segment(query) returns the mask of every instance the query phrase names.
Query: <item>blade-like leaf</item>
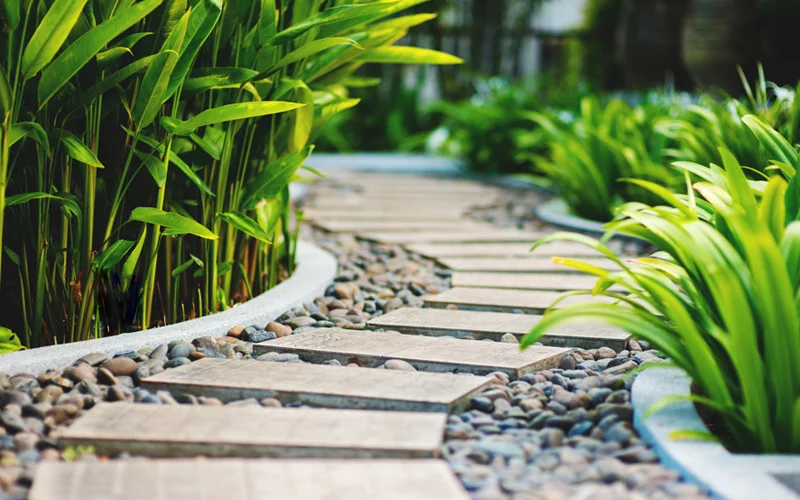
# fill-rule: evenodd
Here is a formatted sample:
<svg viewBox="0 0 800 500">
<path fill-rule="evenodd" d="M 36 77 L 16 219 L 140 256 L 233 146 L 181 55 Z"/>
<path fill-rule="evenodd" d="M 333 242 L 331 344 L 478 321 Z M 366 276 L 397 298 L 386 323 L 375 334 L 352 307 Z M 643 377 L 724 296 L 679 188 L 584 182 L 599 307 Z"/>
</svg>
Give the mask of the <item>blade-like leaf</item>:
<svg viewBox="0 0 800 500">
<path fill-rule="evenodd" d="M 217 235 L 198 222 L 188 217 L 172 212 L 166 212 L 157 208 L 151 207 L 137 207 L 132 211 L 130 220 L 161 226 L 168 230 L 173 234 L 191 234 L 206 239 L 218 239 Z"/>
<path fill-rule="evenodd" d="M 9 146 L 13 145 L 14 143 L 27 137 L 29 137 L 41 145 L 44 149 L 47 156 L 50 156 L 50 150 L 49 141 L 46 133 L 42 127 L 37 123 L 33 122 L 20 122 L 12 125 L 9 134 Z"/>
<path fill-rule="evenodd" d="M 33 35 L 26 45 L 23 54 L 21 65 L 22 77 L 27 80 L 34 76 L 40 70 L 50 63 L 68 36 L 81 14 L 87 0 L 56 0 L 47 11 Z"/>
<path fill-rule="evenodd" d="M 185 39 L 181 48 L 179 58 L 170 77 L 166 95 L 167 98 L 171 97 L 184 82 L 198 53 L 219 20 L 222 9 L 222 0 L 202 0 L 194 5 L 189 18 Z"/>
<path fill-rule="evenodd" d="M 226 212 L 217 214 L 219 218 L 230 224 L 247 235 L 264 243 L 271 243 L 269 235 L 261 228 L 257 222 L 241 212 Z"/>
<path fill-rule="evenodd" d="M 60 141 L 67 155 L 76 160 L 83 163 L 96 168 L 105 168 L 91 149 L 84 144 L 79 138 L 67 130 L 61 129 L 52 129 L 49 134 L 50 141 Z"/>
<path fill-rule="evenodd" d="M 112 18 L 93 28 L 82 36 L 63 51 L 43 72 L 38 87 L 38 98 L 40 108 L 88 62 L 104 47 L 113 39 L 137 23 L 156 8 L 164 0 L 144 0 L 116 14 Z"/>
<path fill-rule="evenodd" d="M 75 108 L 82 107 L 103 94 L 139 72 L 144 71 L 156 60 L 164 54 L 155 54 L 137 60 L 112 74 L 107 76 L 84 92 L 79 98 L 75 105 Z"/>
<path fill-rule="evenodd" d="M 112 245 L 95 257 L 93 263 L 94 267 L 104 273 L 110 270 L 115 265 L 120 262 L 133 246 L 135 242 L 122 239 L 115 242 Z"/>
<path fill-rule="evenodd" d="M 266 101 L 262 102 L 248 102 L 229 104 L 205 110 L 187 121 L 173 120 L 168 121 L 162 120 L 162 124 L 173 134 L 180 135 L 188 135 L 200 127 L 213 124 L 262 116 L 280 113 L 293 110 L 303 106 L 302 104 L 278 101 Z"/>
<path fill-rule="evenodd" d="M 311 153 L 314 147 L 309 146 L 296 153 L 288 154 L 272 162 L 260 173 L 248 183 L 240 205 L 240 210 L 248 210 L 253 208 L 262 200 L 268 200 L 278 195 L 288 183 L 291 178 Z"/>
<path fill-rule="evenodd" d="M 363 62 L 376 63 L 424 64 L 460 64 L 464 62 L 461 58 L 439 51 L 417 47 L 403 46 L 391 46 L 387 47 L 379 47 L 372 49 L 357 57 L 356 60 Z"/>
</svg>

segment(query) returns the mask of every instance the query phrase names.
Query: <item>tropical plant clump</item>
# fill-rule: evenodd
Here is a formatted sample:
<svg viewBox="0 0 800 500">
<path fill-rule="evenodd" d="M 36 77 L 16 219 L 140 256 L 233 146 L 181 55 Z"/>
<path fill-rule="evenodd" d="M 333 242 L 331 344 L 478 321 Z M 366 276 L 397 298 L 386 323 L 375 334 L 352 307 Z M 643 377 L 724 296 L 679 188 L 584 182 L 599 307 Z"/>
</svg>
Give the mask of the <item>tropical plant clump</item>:
<svg viewBox="0 0 800 500">
<path fill-rule="evenodd" d="M 549 311 L 521 342 L 526 347 L 555 325 L 584 320 L 604 322 L 621 328 L 650 343 L 690 376 L 697 391 L 688 399 L 717 413 L 724 423 L 724 431 L 716 431 L 736 452 L 799 453 L 800 445 L 800 368 L 792 359 L 800 350 L 800 201 L 796 173 L 800 157 L 790 143 L 762 119 L 749 114 L 742 119 L 765 149 L 773 166 L 767 179 L 750 180 L 732 152 L 720 147 L 721 165 L 684 162 L 675 165 L 683 171 L 689 187 L 687 195 L 676 195 L 661 185 L 641 180 L 635 182 L 661 198 L 663 205 L 648 206 L 640 203 L 624 205 L 617 220 L 607 225 L 608 229 L 641 238 L 659 249 L 653 256 L 624 263 L 601 242 L 575 234 L 555 235 L 541 240 L 538 245 L 557 238 L 581 242 L 598 249 L 619 265 L 622 271 L 610 272 L 589 264 L 563 259 L 556 260 L 599 277 L 591 294 L 616 298 L 617 303 L 586 303 Z M 612 285 L 624 288 L 628 295 L 608 291 Z M 681 398 L 671 398 L 660 402 L 663 406 Z"/>
<path fill-rule="evenodd" d="M 288 187 L 311 152 L 314 136 L 330 117 L 359 103 L 348 96 L 349 89 L 366 83 L 354 73 L 367 63 L 458 63 L 459 59 L 436 51 L 395 45 L 410 28 L 431 16 L 394 16 L 424 0 L 371 1 L 199 0 L 27 0 L 0 2 L 3 48 L 0 53 L 0 300 L 3 324 L 18 332 L 28 346 L 68 342 L 138 329 L 219 311 L 273 286 L 294 267 L 297 233 L 291 217 Z"/>
</svg>

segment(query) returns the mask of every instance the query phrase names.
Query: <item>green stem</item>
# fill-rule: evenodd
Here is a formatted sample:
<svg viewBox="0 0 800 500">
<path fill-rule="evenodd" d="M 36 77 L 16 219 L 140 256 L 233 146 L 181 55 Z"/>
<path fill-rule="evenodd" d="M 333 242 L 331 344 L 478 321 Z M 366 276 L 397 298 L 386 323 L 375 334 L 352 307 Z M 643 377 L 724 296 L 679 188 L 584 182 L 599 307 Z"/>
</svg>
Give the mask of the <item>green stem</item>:
<svg viewBox="0 0 800 500">
<path fill-rule="evenodd" d="M 10 124 L 8 123 L 10 119 L 10 114 L 7 114 L 3 123 L 0 127 L 0 288 L 2 288 L 2 278 L 3 244 L 4 221 L 5 217 L 6 193 L 9 160 L 8 160 L 10 149 L 8 132 Z"/>
</svg>

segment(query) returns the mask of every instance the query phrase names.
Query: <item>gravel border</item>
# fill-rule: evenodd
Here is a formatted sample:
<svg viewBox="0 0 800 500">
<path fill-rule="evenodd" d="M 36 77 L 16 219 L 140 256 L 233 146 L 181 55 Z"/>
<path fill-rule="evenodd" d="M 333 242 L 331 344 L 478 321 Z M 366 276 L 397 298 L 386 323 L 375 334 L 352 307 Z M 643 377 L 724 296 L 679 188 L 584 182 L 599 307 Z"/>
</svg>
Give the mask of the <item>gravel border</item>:
<svg viewBox="0 0 800 500">
<path fill-rule="evenodd" d="M 44 347 L 11 353 L 0 356 L 0 370 L 10 375 L 17 373 L 41 373 L 48 369 L 61 369 L 71 365 L 78 359 L 90 353 L 103 352 L 112 356 L 117 352 L 131 351 L 179 340 L 191 340 L 203 336 L 217 337 L 225 335 L 235 325 L 267 324 L 288 310 L 301 305 L 324 293 L 337 274 L 338 264 L 335 257 L 315 244 L 300 240 L 297 249 L 298 265 L 293 275 L 272 289 L 242 304 L 222 312 L 163 327 L 109 337 L 61 345 Z"/>
<path fill-rule="evenodd" d="M 672 432 L 689 430 L 706 431 L 706 426 L 690 401 L 677 402 L 654 413 L 646 419 L 642 417 L 652 405 L 664 397 L 690 395 L 690 379 L 681 369 L 660 367 L 650 369 L 638 375 L 632 387 L 632 404 L 634 411 L 634 426 L 645 440 L 650 443 L 665 465 L 679 472 L 685 478 L 700 485 L 711 492 L 713 497 L 718 498 L 749 500 L 756 498 L 795 498 L 798 494 L 776 479 L 773 474 L 784 474 L 796 477 L 800 474 L 800 455 L 760 455 L 732 454 L 719 443 L 695 440 L 677 440 L 669 438 Z"/>
</svg>

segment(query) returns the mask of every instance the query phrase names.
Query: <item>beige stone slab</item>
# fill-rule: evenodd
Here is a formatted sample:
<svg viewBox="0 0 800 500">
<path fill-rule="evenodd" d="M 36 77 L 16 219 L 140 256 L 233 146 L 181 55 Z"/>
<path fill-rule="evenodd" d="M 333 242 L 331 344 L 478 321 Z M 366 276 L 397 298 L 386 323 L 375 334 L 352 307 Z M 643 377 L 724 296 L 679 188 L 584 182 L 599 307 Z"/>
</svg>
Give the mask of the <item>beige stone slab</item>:
<svg viewBox="0 0 800 500">
<path fill-rule="evenodd" d="M 483 231 L 492 230 L 491 226 L 476 223 L 465 220 L 450 221 L 446 222 L 424 221 L 415 221 L 409 222 L 397 221 L 327 221 L 317 220 L 313 223 L 319 227 L 328 231 L 335 232 L 368 232 L 372 231 L 404 233 L 422 231 L 459 232 L 468 231 Z"/>
<path fill-rule="evenodd" d="M 438 454 L 447 414 L 435 413 L 297 408 L 270 408 L 246 406 L 160 405 L 118 403 L 101 403 L 90 410 L 62 432 L 58 439 L 59 446 L 92 445 L 100 455 L 116 455 L 124 452 L 151 457 L 189 457 L 198 455 L 220 457 L 318 457 L 379 458 L 388 457 L 405 458 L 434 457 Z"/>
<path fill-rule="evenodd" d="M 487 339 L 499 341 L 504 334 L 511 333 L 520 338 L 526 334 L 541 319 L 541 315 L 514 314 L 510 313 L 420 308 L 402 308 L 369 320 L 370 327 L 394 330 L 407 334 L 466 337 L 471 337 L 478 340 Z M 624 349 L 630 335 L 624 331 L 599 324 L 584 323 L 557 327 L 538 340 L 545 345 L 563 347 L 577 347 L 588 349 L 607 346 L 617 350 Z"/>
<path fill-rule="evenodd" d="M 257 399 L 276 397 L 285 404 L 298 401 L 306 405 L 336 408 L 446 412 L 458 412 L 468 407 L 470 397 L 491 381 L 488 377 L 465 377 L 452 374 L 370 369 L 354 370 L 339 366 L 217 359 L 207 358 L 149 377 L 141 383 L 150 391 L 167 390 L 174 394 L 188 393 L 198 396 L 216 397 L 225 402 L 253 397 Z"/>
<path fill-rule="evenodd" d="M 175 459 L 171 460 L 121 460 L 102 462 L 43 462 L 38 467 L 29 500 L 330 500 L 337 499 L 360 500 L 404 500 L 413 499 L 468 500 L 468 496 L 445 461 L 433 459 L 373 459 L 351 460 L 319 459 Z"/>
<path fill-rule="evenodd" d="M 551 258 L 539 257 L 479 258 L 464 258 L 448 257 L 437 259 L 441 264 L 455 271 L 475 271 L 521 273 L 542 272 L 555 273 L 575 273 L 584 274 L 582 271 L 553 262 Z M 618 270 L 617 265 L 608 259 L 580 257 L 580 261 L 589 263 L 607 270 Z"/>
<path fill-rule="evenodd" d="M 335 198 L 318 198 L 314 200 L 313 205 L 315 208 L 332 209 L 340 209 L 344 207 L 358 207 L 364 210 L 392 210 L 401 211 L 411 208 L 415 210 L 429 210 L 433 212 L 440 209 L 459 209 L 463 210 L 476 205 L 481 204 L 475 201 L 463 200 L 438 200 L 433 198 L 425 200 L 383 199 L 378 199 L 370 200 L 362 198 Z"/>
<path fill-rule="evenodd" d="M 526 242 L 530 243 L 543 236 L 543 233 L 526 232 L 509 229 L 494 229 L 490 231 L 475 231 L 452 233 L 448 233 L 428 231 L 421 231 L 410 234 L 383 232 L 365 232 L 357 235 L 364 239 L 396 244 L 408 244 L 446 242 L 473 243 L 502 242 Z"/>
<path fill-rule="evenodd" d="M 460 244 L 443 243 L 439 244 L 426 244 L 410 245 L 405 247 L 410 251 L 432 258 L 456 257 L 460 258 L 469 257 L 538 257 L 547 256 L 584 257 L 588 256 L 599 257 L 600 253 L 584 245 L 564 242 L 552 242 L 536 248 L 532 253 L 531 250 L 532 243 L 482 243 Z"/>
<path fill-rule="evenodd" d="M 452 273 L 451 280 L 451 286 L 458 287 L 493 288 L 528 290 L 543 290 L 560 291 L 591 290 L 598 279 L 594 276 L 583 274 L 547 273 L 546 272 L 536 273 L 486 272 L 457 271 Z M 622 287 L 614 286 L 610 290 L 617 291 L 624 291 Z"/>
<path fill-rule="evenodd" d="M 554 302 L 562 296 L 562 292 L 532 290 L 499 289 L 456 287 L 445 291 L 439 294 L 424 296 L 424 302 L 427 307 L 443 308 L 450 304 L 455 305 L 463 309 L 486 311 L 504 311 L 537 314 L 543 313 L 552 306 Z M 558 303 L 557 307 L 589 302 L 603 302 L 610 303 L 616 300 L 603 296 L 594 297 L 590 295 L 578 295 L 568 297 Z"/>
<path fill-rule="evenodd" d="M 417 210 L 411 207 L 407 210 L 400 211 L 394 210 L 365 210 L 360 207 L 346 207 L 342 209 L 320 209 L 310 208 L 303 211 L 305 218 L 323 221 L 343 220 L 342 221 L 360 220 L 367 221 L 451 221 L 464 219 L 463 210 L 459 209 L 439 209 L 434 212 Z"/>
<path fill-rule="evenodd" d="M 516 378 L 525 373 L 555 367 L 568 350 L 554 347 L 536 346 L 521 352 L 516 344 L 495 343 L 440 337 L 405 335 L 395 332 L 381 332 L 320 328 L 254 345 L 254 352 L 259 354 L 272 351 L 298 353 L 301 358 L 313 361 L 336 359 L 343 363 L 355 363 L 365 366 L 376 366 L 390 359 L 402 359 L 423 370 L 445 372 L 463 371 L 479 374 L 485 374 L 498 370 L 503 371 Z"/>
</svg>

